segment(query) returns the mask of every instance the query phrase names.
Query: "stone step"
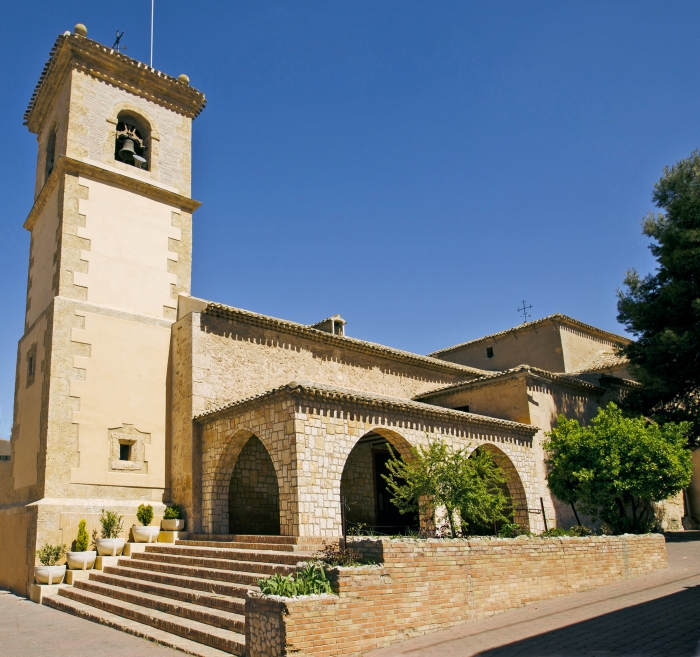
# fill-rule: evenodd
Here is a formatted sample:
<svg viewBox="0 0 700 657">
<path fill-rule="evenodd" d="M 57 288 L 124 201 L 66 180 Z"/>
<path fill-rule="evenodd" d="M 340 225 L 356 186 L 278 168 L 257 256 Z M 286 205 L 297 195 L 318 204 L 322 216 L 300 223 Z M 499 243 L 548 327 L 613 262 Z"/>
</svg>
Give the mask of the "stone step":
<svg viewBox="0 0 700 657">
<path fill-rule="evenodd" d="M 245 636 L 240 633 L 205 624 L 198 621 L 177 616 L 151 608 L 145 608 L 140 605 L 120 600 L 100 594 L 73 587 L 68 587 L 59 591 L 59 598 L 66 598 L 127 619 L 162 630 L 221 651 L 241 655 L 245 654 Z"/>
<path fill-rule="evenodd" d="M 133 579 L 180 587 L 194 590 L 205 591 L 213 594 L 226 595 L 236 598 L 245 598 L 246 593 L 251 590 L 257 590 L 257 586 L 252 586 L 215 581 L 197 577 L 176 575 L 172 574 L 121 566 L 109 566 L 104 573 Z"/>
<path fill-rule="evenodd" d="M 189 556 L 177 554 L 166 554 L 155 552 L 144 552 L 137 557 L 142 561 L 151 561 L 189 566 L 199 566 L 221 570 L 228 570 L 255 573 L 260 577 L 278 573 L 284 575 L 290 574 L 296 570 L 297 566 L 258 561 L 238 561 L 223 559 L 208 558 L 200 556 Z"/>
<path fill-rule="evenodd" d="M 159 611 L 223 629 L 227 629 L 243 634 L 245 633 L 245 617 L 242 615 L 219 610 L 180 600 L 175 601 L 171 599 L 125 587 L 131 580 L 123 579 L 120 585 L 107 584 L 93 580 L 83 580 L 76 583 L 75 588 L 81 590 L 113 598 L 149 609 L 154 609 Z"/>
<path fill-rule="evenodd" d="M 254 573 L 210 568 L 202 566 L 192 566 L 182 565 L 170 562 L 162 562 L 143 560 L 139 558 L 131 558 L 118 565 L 135 569 L 198 578 L 211 581 L 220 581 L 229 583 L 244 584 L 250 586 L 257 586 L 257 582 L 263 575 Z"/>
<path fill-rule="evenodd" d="M 123 617 L 62 596 L 53 595 L 44 597 L 44 604 L 79 617 L 111 627 L 164 646 L 172 648 L 197 657 L 230 657 L 231 652 L 226 652 L 142 623 L 127 619 Z M 237 649 L 232 653 L 241 656 L 245 654 L 245 637 L 240 635 Z"/>
<path fill-rule="evenodd" d="M 292 544 L 256 543 L 241 542 L 235 541 L 205 540 L 194 540 L 190 539 L 184 540 L 178 539 L 174 545 L 178 546 L 205 547 L 213 547 L 239 549 L 246 549 L 260 551 L 268 550 L 271 551 L 294 552 L 299 551 L 296 545 Z"/>
<path fill-rule="evenodd" d="M 260 535 L 224 534 L 189 533 L 187 539 L 192 540 L 217 541 L 251 543 L 257 543 L 280 544 L 293 545 L 299 543 L 300 538 L 294 536 Z"/>
<path fill-rule="evenodd" d="M 236 598 L 225 595 L 193 590 L 188 588 L 124 577 L 101 572 L 90 571 L 90 580 L 113 586 L 125 586 L 130 589 L 158 596 L 222 610 L 237 614 L 244 614 L 245 604 L 243 598 Z"/>
<path fill-rule="evenodd" d="M 300 561 L 308 560 L 313 557 L 315 553 L 310 551 L 302 551 L 286 552 L 263 550 L 235 549 L 227 547 L 185 546 L 181 545 L 149 544 L 145 552 L 146 554 L 154 553 L 209 558 L 268 563 L 295 565 Z"/>
</svg>

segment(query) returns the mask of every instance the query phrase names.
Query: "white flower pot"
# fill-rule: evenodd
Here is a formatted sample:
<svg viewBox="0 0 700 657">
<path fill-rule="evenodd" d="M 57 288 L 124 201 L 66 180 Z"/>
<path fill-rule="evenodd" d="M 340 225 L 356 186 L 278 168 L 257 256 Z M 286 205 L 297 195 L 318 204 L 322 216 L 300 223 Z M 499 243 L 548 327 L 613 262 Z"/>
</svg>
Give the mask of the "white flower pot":
<svg viewBox="0 0 700 657">
<path fill-rule="evenodd" d="M 132 525 L 132 531 L 135 543 L 152 543 L 157 542 L 160 529 L 158 526 L 146 526 Z"/>
<path fill-rule="evenodd" d="M 185 524 L 185 519 L 162 519 L 161 526 L 164 531 L 180 531 L 184 530 Z"/>
<path fill-rule="evenodd" d="M 96 541 L 97 553 L 101 556 L 117 556 L 121 555 L 125 542 L 125 538 L 98 538 Z"/>
<path fill-rule="evenodd" d="M 69 551 L 67 554 L 67 565 L 70 570 L 88 570 L 93 568 L 96 559 L 97 553 L 96 551 L 87 551 L 77 552 Z"/>
<path fill-rule="evenodd" d="M 38 584 L 46 584 L 50 585 L 61 584 L 65 576 L 66 570 L 66 565 L 62 565 L 48 566 L 40 565 L 35 567 L 35 579 Z"/>
</svg>

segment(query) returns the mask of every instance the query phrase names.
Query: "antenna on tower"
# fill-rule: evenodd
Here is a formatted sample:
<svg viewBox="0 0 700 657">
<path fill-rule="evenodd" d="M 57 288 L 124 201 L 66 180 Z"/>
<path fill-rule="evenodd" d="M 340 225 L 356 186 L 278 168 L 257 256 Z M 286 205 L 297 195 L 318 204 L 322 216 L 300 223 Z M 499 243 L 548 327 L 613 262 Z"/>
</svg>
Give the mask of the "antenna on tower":
<svg viewBox="0 0 700 657">
<path fill-rule="evenodd" d="M 151 0 L 151 18 L 150 41 L 150 67 L 153 68 L 153 37 L 154 15 L 154 1 L 156 0 Z"/>
<path fill-rule="evenodd" d="M 532 315 L 527 311 L 534 307 L 531 305 L 526 305 L 525 299 L 522 302 L 522 307 L 519 307 L 517 310 L 518 313 L 523 315 L 523 324 L 528 322 L 528 318 Z"/>
</svg>

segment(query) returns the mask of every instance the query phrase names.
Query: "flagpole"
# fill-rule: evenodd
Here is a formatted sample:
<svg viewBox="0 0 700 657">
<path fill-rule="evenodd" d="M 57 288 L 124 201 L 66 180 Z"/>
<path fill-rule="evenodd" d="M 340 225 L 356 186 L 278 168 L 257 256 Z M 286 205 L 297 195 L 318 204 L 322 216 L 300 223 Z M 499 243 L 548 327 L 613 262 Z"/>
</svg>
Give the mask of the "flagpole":
<svg viewBox="0 0 700 657">
<path fill-rule="evenodd" d="M 150 67 L 153 68 L 153 35 L 154 13 L 154 0 L 151 0 L 151 19 L 150 42 Z"/>
</svg>

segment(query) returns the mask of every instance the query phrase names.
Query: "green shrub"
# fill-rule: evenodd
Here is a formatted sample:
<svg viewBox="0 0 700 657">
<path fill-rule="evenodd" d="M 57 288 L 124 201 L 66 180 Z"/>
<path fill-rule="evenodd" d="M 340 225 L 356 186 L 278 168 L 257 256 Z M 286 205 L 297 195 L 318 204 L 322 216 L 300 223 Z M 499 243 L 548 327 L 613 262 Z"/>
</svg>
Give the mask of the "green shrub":
<svg viewBox="0 0 700 657">
<path fill-rule="evenodd" d="M 519 524 L 515 523 L 505 523 L 500 529 L 498 533 L 498 538 L 514 538 L 523 535 L 532 535 L 529 531 L 523 529 Z"/>
<path fill-rule="evenodd" d="M 119 515 L 116 512 L 101 510 L 100 521 L 102 527 L 101 538 L 118 538 L 123 528 L 123 516 Z"/>
<path fill-rule="evenodd" d="M 561 537 L 565 536 L 574 537 L 590 536 L 594 534 L 592 530 L 583 526 L 577 525 L 568 529 L 560 528 L 552 528 L 539 535 L 542 537 Z"/>
<path fill-rule="evenodd" d="M 79 523 L 78 531 L 77 536 L 75 542 L 75 551 L 80 552 L 87 551 L 89 542 L 89 538 L 88 534 L 86 530 L 86 521 L 82 518 Z"/>
<path fill-rule="evenodd" d="M 57 545 L 53 545 L 46 543 L 40 549 L 36 551 L 36 554 L 42 564 L 46 566 L 55 566 L 65 555 L 67 551 L 67 547 L 63 544 Z"/>
<path fill-rule="evenodd" d="M 154 511 L 152 505 L 147 505 L 141 504 L 138 508 L 136 516 L 139 521 L 144 526 L 149 526 L 154 516 Z"/>
<path fill-rule="evenodd" d="M 181 510 L 179 505 L 175 504 L 167 507 L 164 513 L 164 519 L 168 520 L 173 519 L 179 519 L 181 516 Z"/>
<path fill-rule="evenodd" d="M 291 597 L 329 593 L 333 592 L 322 565 L 315 562 L 310 562 L 294 575 L 285 576 L 277 574 L 273 575 L 268 578 L 259 580 L 258 585 L 263 594 Z"/>
<path fill-rule="evenodd" d="M 324 544 L 323 548 L 317 553 L 316 558 L 319 562 L 327 566 L 354 566 L 361 565 L 362 561 L 362 557 L 359 552 L 350 548 L 341 548 L 333 544 Z"/>
</svg>

